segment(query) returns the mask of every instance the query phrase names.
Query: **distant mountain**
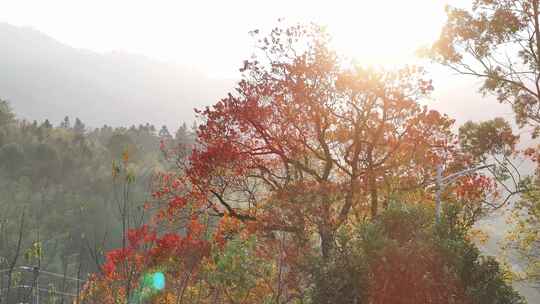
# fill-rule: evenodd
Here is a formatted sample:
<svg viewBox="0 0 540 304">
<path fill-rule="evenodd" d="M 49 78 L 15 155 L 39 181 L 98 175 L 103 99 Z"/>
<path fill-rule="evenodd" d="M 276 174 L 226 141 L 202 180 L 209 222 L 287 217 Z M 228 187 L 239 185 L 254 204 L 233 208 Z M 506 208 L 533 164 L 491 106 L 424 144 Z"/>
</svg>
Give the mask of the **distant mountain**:
<svg viewBox="0 0 540 304">
<path fill-rule="evenodd" d="M 156 61 L 143 56 L 121 53 L 112 53 L 102 54 L 67 46 L 36 30 L 24 27 L 17 27 L 4 23 L 0 23 L 0 98 L 9 100 L 18 116 L 31 120 L 48 118 L 54 123 L 59 123 L 64 116 L 78 117 L 90 126 L 113 125 L 127 125 L 148 122 L 158 125 L 163 123 L 175 128 L 182 121 L 192 121 L 194 117 L 193 108 L 211 104 L 224 95 L 232 85 L 232 81 L 210 79 L 197 70 L 170 63 Z"/>
</svg>

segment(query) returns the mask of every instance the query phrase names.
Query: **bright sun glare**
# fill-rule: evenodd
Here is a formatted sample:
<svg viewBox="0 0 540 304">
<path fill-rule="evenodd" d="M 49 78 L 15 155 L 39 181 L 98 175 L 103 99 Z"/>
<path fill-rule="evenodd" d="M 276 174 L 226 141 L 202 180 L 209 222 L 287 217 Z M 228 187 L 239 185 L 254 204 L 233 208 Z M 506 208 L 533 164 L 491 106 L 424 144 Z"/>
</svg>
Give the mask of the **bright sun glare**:
<svg viewBox="0 0 540 304">
<path fill-rule="evenodd" d="M 431 0 L 395 1 L 385 0 L 381 1 L 351 1 L 350 9 L 330 12 L 320 21 L 327 24 L 335 42 L 337 48 L 362 63 L 390 65 L 408 62 L 414 59 L 414 54 L 417 49 L 432 42 L 436 39 L 445 20 L 444 7 L 444 1 Z"/>
<path fill-rule="evenodd" d="M 189 1 L 171 0 L 149 1 L 125 0 L 96 0 L 92 1 L 58 0 L 43 1 L 31 0 L 12 0 L 0 10 L 0 20 L 17 25 L 31 26 L 71 46 L 106 52 L 120 50 L 142 54 L 152 58 L 189 64 L 210 74 L 236 77 L 239 63 L 252 53 L 252 42 L 247 34 L 248 30 L 269 28 L 275 25 L 279 17 L 290 21 L 315 22 L 326 25 L 333 36 L 337 49 L 361 62 L 371 64 L 400 64 L 414 60 L 414 51 L 420 46 L 431 43 L 436 38 L 445 19 L 444 6 L 448 3 L 459 6 L 470 3 L 470 0 L 333 0 L 329 1 L 307 0 L 275 0 L 270 2 L 246 0 L 225 1 L 209 0 Z"/>
</svg>

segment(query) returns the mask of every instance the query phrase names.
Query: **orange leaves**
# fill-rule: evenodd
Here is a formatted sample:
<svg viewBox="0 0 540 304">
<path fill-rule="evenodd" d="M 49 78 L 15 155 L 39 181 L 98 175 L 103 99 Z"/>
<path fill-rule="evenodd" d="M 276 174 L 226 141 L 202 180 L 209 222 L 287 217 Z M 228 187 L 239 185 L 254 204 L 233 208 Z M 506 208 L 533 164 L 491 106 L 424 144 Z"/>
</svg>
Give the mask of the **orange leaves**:
<svg viewBox="0 0 540 304">
<path fill-rule="evenodd" d="M 127 147 L 122 153 L 122 159 L 124 166 L 127 166 L 127 164 L 129 160 L 129 153 Z"/>
<path fill-rule="evenodd" d="M 481 203 L 485 198 L 486 194 L 492 192 L 496 190 L 496 181 L 492 178 L 483 175 L 477 174 L 473 174 L 468 176 L 463 177 L 456 181 L 453 190 L 459 200 L 463 202 L 474 202 Z"/>
<path fill-rule="evenodd" d="M 253 220 L 263 222 L 249 227 L 276 227 L 290 231 L 316 231 L 325 226 L 335 229 L 354 214 L 358 217 L 365 216 L 366 209 L 376 210 L 380 202 L 407 196 L 403 189 L 421 191 L 425 182 L 433 173 L 435 165 L 445 159 L 450 163 L 458 163 L 464 160 L 455 147 L 455 137 L 451 130 L 453 119 L 420 105 L 417 101 L 428 96 L 433 87 L 421 68 L 409 66 L 395 71 L 346 65 L 328 46 L 327 38 L 321 28 L 314 27 L 275 28 L 268 39 L 261 39 L 261 56 L 244 62 L 243 77 L 234 91 L 210 107 L 197 111 L 202 122 L 198 131 L 198 144 L 187 161 L 181 188 L 165 186 L 155 195 L 159 199 L 166 198 L 169 217 L 178 215 L 174 210 L 185 210 L 188 205 L 191 212 L 234 217 L 245 223 Z M 366 203 L 374 204 L 374 208 L 367 208 Z"/>
<path fill-rule="evenodd" d="M 197 133 L 197 142 L 189 156 L 175 159 L 179 172 L 161 174 L 156 177 L 153 197 L 159 208 L 154 221 L 181 232 L 158 234 L 145 227 L 129 232 L 129 248 L 112 252 L 105 266 L 108 273 L 117 273 L 122 261 L 132 261 L 147 268 L 166 265 L 177 275 L 188 266 L 196 277 L 202 264 L 207 263 L 205 269 L 218 269 L 210 257 L 216 256 L 235 246 L 231 240 L 258 239 L 253 251 L 274 269 L 278 265 L 287 271 L 288 288 L 301 290 L 305 263 L 304 255 L 326 259 L 333 251 L 340 228 L 376 216 L 379 209 L 394 201 L 425 203 L 431 194 L 425 187 L 433 177 L 434 166 L 445 161 L 450 175 L 466 166 L 472 157 L 457 150 L 455 136 L 451 130 L 454 120 L 418 104 L 433 89 L 420 68 L 408 67 L 395 71 L 347 66 L 329 49 L 324 34 L 316 28 L 294 27 L 271 32 L 271 39 L 264 40 L 264 57 L 246 61 L 243 68 L 244 76 L 234 91 L 211 107 L 197 111 L 202 122 Z M 454 191 L 459 198 L 478 199 L 491 187 L 490 181 L 478 175 L 460 180 Z M 423 266 L 418 255 L 428 255 L 429 248 L 422 248 L 422 252 L 406 252 L 397 263 Z M 426 273 L 414 268 L 406 275 L 420 283 Z M 384 261 L 380 261 L 375 272 L 388 272 Z M 438 257 L 434 255 L 431 266 L 440 266 Z M 235 260 L 238 254 L 232 254 L 231 263 L 240 266 Z M 297 44 L 299 38 L 306 39 L 305 43 Z M 385 273 L 383 277 L 392 277 L 392 273 Z M 237 248 L 239 255 L 247 252 Z M 397 252 L 387 252 L 390 258 Z M 225 263 L 219 266 L 225 268 L 231 265 Z M 399 295 L 398 285 L 394 291 Z"/>
<path fill-rule="evenodd" d="M 220 220 L 219 224 L 214 234 L 214 240 L 219 248 L 223 249 L 227 241 L 227 239 L 234 235 L 238 234 L 241 230 L 242 226 L 240 221 L 236 219 L 225 214 Z"/>
</svg>

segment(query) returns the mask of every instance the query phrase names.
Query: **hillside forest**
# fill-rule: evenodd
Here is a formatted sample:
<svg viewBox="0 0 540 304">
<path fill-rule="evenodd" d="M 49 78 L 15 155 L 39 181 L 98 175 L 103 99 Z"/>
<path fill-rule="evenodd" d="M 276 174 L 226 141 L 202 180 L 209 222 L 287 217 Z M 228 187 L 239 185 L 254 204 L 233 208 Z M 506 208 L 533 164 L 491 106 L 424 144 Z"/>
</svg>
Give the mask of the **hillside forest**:
<svg viewBox="0 0 540 304">
<path fill-rule="evenodd" d="M 514 121 L 499 117 L 456 125 L 454 118 L 430 108 L 429 99 L 435 89 L 427 69 L 413 64 L 397 68 L 366 66 L 355 63 L 332 47 L 332 38 L 322 25 L 279 22 L 270 31 L 253 30 L 254 54 L 240 65 L 241 79 L 221 99 L 195 110 L 198 119 L 192 127 L 185 123 L 177 130 L 143 124 L 128 127 L 88 126 L 78 118 L 67 117 L 59 122 L 25 120 L 18 118 L 7 100 L 0 104 L 0 303 L 92 303 L 107 304 L 158 303 L 299 304 L 303 303 L 406 304 L 420 303 L 511 304 L 536 303 L 518 292 L 515 282 L 524 282 L 538 290 L 540 285 L 540 148 L 534 143 L 540 133 L 540 1 L 476 0 L 472 9 L 446 7 L 447 21 L 437 41 L 419 51 L 420 58 L 483 84 L 479 92 L 511 106 Z M 479 249 L 488 236 L 477 224 L 484 218 L 503 212 L 509 228 L 500 253 L 492 257 Z"/>
</svg>

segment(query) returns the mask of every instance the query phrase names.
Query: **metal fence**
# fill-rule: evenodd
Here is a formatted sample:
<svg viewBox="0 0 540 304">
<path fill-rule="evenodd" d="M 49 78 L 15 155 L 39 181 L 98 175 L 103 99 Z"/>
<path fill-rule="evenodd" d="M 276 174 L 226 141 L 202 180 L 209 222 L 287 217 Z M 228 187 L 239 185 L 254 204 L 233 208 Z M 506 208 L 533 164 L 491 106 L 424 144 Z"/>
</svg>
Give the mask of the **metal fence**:
<svg viewBox="0 0 540 304">
<path fill-rule="evenodd" d="M 11 277 L 11 284 L 9 284 L 9 269 L 0 270 L 0 304 L 63 304 L 78 303 L 80 291 L 85 282 L 82 279 L 44 270 L 34 266 L 19 266 L 14 268 Z"/>
</svg>

